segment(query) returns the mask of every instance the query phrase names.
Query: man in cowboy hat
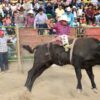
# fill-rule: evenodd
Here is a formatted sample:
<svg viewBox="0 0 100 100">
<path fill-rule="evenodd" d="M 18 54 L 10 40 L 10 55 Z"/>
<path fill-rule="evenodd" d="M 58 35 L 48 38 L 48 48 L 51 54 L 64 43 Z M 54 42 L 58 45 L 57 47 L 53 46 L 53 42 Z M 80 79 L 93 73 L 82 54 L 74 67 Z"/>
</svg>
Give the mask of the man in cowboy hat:
<svg viewBox="0 0 100 100">
<path fill-rule="evenodd" d="M 68 36 L 70 32 L 70 26 L 68 24 L 69 20 L 68 17 L 67 17 L 64 15 L 62 15 L 59 19 L 59 20 L 54 26 L 54 31 L 56 32 L 57 36 L 57 38 L 55 38 L 61 41 L 63 46 L 65 47 L 65 51 L 68 51 L 69 46 L 70 47 L 68 39 Z"/>
</svg>

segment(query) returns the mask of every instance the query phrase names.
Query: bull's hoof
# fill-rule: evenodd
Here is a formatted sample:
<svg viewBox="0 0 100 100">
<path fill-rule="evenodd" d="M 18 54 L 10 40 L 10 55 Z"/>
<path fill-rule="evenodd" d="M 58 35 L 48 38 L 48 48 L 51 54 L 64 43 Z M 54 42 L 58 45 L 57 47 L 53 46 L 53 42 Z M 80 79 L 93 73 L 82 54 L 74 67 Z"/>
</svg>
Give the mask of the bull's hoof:
<svg viewBox="0 0 100 100">
<path fill-rule="evenodd" d="M 25 86 L 30 93 L 32 89 L 29 85 L 25 84 Z"/>
<path fill-rule="evenodd" d="M 82 93 L 82 89 L 77 89 L 77 93 Z"/>
<path fill-rule="evenodd" d="M 96 88 L 93 88 L 93 92 L 97 94 L 98 92 Z"/>
<path fill-rule="evenodd" d="M 26 87 L 25 88 L 24 86 L 23 91 L 19 96 L 19 100 L 31 100 L 32 95 L 30 94 L 32 93 L 28 91 Z"/>
</svg>

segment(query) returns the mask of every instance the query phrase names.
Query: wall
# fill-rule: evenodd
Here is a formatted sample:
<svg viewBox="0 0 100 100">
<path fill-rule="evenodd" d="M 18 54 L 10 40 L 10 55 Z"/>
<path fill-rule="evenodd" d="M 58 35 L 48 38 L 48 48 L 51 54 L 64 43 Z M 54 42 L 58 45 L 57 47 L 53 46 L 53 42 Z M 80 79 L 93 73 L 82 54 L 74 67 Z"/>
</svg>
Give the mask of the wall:
<svg viewBox="0 0 100 100">
<path fill-rule="evenodd" d="M 26 44 L 27 44 L 33 47 L 39 44 L 41 44 L 49 42 L 54 38 L 54 35 L 38 35 L 38 34 L 37 30 L 35 30 L 31 28 L 22 28 L 19 30 L 20 36 L 20 43 L 21 45 Z M 70 36 L 73 37 L 71 36 L 75 37 L 76 31 L 77 30 L 73 28 L 72 30 L 71 28 Z"/>
</svg>

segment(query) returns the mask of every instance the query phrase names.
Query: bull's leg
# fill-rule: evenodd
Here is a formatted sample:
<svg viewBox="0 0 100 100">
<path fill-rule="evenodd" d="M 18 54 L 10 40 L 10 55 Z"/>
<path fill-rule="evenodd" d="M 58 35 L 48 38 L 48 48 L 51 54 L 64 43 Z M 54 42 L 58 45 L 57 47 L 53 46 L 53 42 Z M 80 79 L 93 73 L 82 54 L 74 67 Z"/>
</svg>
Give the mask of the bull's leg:
<svg viewBox="0 0 100 100">
<path fill-rule="evenodd" d="M 31 77 L 32 78 L 34 72 L 34 68 L 33 68 L 29 70 L 28 73 L 27 79 L 25 84 L 26 88 L 31 81 Z"/>
<path fill-rule="evenodd" d="M 90 79 L 91 83 L 93 89 L 96 89 L 96 85 L 94 80 L 94 76 L 93 72 L 92 67 L 90 67 L 86 69 L 86 71 Z"/>
<path fill-rule="evenodd" d="M 82 77 L 81 68 L 83 67 L 82 60 L 80 57 L 76 57 L 78 58 L 74 58 L 73 62 L 74 61 L 73 63 L 75 70 L 77 81 L 77 86 L 78 92 L 81 92 L 82 90 L 82 86 L 81 81 Z"/>
<path fill-rule="evenodd" d="M 45 70 L 50 67 L 48 66 L 43 66 L 39 67 L 35 67 L 35 69 L 33 66 L 32 70 L 29 71 L 27 79 L 25 86 L 27 87 L 30 92 L 32 89 L 33 84 L 37 77 L 39 77 L 44 71 Z"/>
<path fill-rule="evenodd" d="M 81 68 L 75 68 L 75 69 L 77 80 L 78 84 L 77 82 L 77 89 L 80 91 L 78 92 L 82 91 L 82 87 L 81 80 L 82 76 L 81 72 Z"/>
</svg>

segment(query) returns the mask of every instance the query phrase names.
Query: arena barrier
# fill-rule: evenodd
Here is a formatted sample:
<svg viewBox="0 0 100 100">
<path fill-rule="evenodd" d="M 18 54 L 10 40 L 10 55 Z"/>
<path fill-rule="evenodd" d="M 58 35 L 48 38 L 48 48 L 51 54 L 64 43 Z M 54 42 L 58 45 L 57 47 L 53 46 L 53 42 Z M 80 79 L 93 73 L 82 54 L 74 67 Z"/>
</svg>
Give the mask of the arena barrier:
<svg viewBox="0 0 100 100">
<path fill-rule="evenodd" d="M 12 57 L 12 60 L 10 61 L 16 60 L 14 61 L 18 61 L 18 70 L 23 71 L 24 71 L 24 67 L 22 65 L 23 60 L 25 60 L 25 61 L 30 59 L 34 59 L 32 57 L 34 56 L 27 53 L 26 52 L 22 47 L 24 45 L 29 45 L 34 48 L 36 45 L 45 43 L 50 42 L 53 38 L 54 40 L 54 35 L 47 35 L 49 34 L 42 35 L 38 35 L 38 31 L 37 29 L 29 28 L 24 27 L 20 28 L 17 26 L 16 25 L 15 29 L 17 41 L 16 44 L 16 50 L 14 52 L 16 56 L 17 57 Z M 80 27 L 76 28 L 71 28 L 70 37 L 76 38 L 74 37 L 96 37 L 94 38 L 100 39 L 100 28 L 92 27 L 91 28 L 87 27 Z"/>
<path fill-rule="evenodd" d="M 85 29 L 85 36 L 88 37 L 93 37 L 100 40 L 100 27 L 94 27 L 90 28 L 88 27 L 86 28 Z"/>
</svg>

